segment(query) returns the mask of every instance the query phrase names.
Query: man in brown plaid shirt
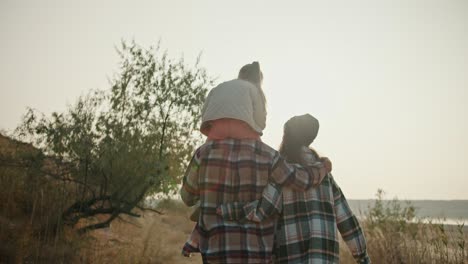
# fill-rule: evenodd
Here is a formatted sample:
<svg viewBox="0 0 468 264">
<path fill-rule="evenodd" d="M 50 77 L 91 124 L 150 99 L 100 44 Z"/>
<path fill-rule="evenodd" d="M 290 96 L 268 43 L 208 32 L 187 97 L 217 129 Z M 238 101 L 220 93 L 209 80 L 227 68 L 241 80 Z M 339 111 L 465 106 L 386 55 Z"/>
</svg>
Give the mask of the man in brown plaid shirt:
<svg viewBox="0 0 468 264">
<path fill-rule="evenodd" d="M 275 229 L 275 221 L 268 219 L 260 223 L 248 222 L 243 223 L 228 221 L 219 216 L 216 211 L 219 205 L 232 202 L 248 202 L 262 198 L 262 191 L 270 181 L 282 186 L 287 186 L 299 190 L 305 190 L 314 185 L 318 185 L 331 168 L 331 162 L 325 158 L 321 162 L 309 167 L 303 167 L 297 164 L 289 164 L 280 156 L 278 152 L 261 141 L 253 140 L 227 139 L 223 140 L 209 140 L 199 148 L 195 152 L 185 174 L 181 191 L 181 196 L 186 205 L 192 206 L 198 202 L 200 203 L 200 213 L 197 224 L 183 248 L 184 255 L 188 255 L 192 252 L 201 252 L 204 263 L 272 263 L 273 238 Z"/>
</svg>

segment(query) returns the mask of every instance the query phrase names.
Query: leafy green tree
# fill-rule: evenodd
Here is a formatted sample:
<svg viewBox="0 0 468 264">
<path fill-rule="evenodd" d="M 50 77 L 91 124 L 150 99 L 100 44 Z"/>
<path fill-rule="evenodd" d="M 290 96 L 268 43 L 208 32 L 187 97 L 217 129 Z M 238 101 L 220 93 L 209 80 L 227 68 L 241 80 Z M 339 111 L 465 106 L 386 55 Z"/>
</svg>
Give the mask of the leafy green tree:
<svg viewBox="0 0 468 264">
<path fill-rule="evenodd" d="M 19 136 L 32 137 L 37 145 L 47 154 L 55 157 L 61 169 L 49 173 L 60 179 L 66 178 L 76 184 L 78 192 L 74 203 L 62 215 L 68 223 L 74 224 L 83 218 L 103 213 L 109 215 L 108 220 L 84 228 L 83 230 L 105 227 L 121 213 L 135 215 L 131 210 L 141 205 L 145 197 L 157 193 L 168 193 L 175 190 L 188 160 L 200 138 L 198 131 L 201 109 L 208 88 L 212 83 L 212 79 L 208 77 L 205 69 L 199 66 L 199 59 L 193 67 L 187 67 L 183 59 L 173 60 L 169 58 L 167 52 L 160 51 L 159 45 L 145 49 L 133 42 L 129 43 L 123 42 L 118 52 L 120 59 L 119 71 L 111 82 L 111 89 L 107 91 L 95 91 L 79 98 L 76 104 L 63 113 L 54 113 L 48 118 L 30 109 L 25 116 L 22 124 L 17 131 Z"/>
</svg>

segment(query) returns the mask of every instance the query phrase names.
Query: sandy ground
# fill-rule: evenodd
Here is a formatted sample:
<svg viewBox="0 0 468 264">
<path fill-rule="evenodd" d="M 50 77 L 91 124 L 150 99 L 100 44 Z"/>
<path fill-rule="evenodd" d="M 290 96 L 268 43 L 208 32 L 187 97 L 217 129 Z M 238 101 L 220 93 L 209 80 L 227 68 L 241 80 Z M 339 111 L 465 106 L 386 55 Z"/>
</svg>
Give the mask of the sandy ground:
<svg viewBox="0 0 468 264">
<path fill-rule="evenodd" d="M 80 255 L 82 263 L 192 263 L 202 263 L 199 253 L 189 259 L 180 255 L 182 246 L 192 230 L 194 223 L 189 220 L 187 214 L 183 212 L 170 210 L 161 215 L 151 212 L 146 212 L 143 217 L 139 218 L 124 217 L 125 221 L 119 220 L 113 222 L 111 228 L 94 231 L 90 234 Z"/>
</svg>

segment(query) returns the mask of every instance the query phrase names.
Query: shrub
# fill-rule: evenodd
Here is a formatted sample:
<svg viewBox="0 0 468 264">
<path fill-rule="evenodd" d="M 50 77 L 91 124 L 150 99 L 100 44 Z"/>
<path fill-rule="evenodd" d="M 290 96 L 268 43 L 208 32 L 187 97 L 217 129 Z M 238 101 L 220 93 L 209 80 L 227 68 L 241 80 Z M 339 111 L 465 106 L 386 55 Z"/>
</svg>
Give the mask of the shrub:
<svg viewBox="0 0 468 264">
<path fill-rule="evenodd" d="M 201 108 L 210 80 L 205 71 L 196 64 L 193 69 L 184 65 L 183 59 L 176 61 L 169 59 L 166 53 L 160 54 L 159 47 L 142 48 L 133 42 L 129 45 L 123 41 L 119 54 L 121 59 L 119 74 L 113 79 L 111 90 L 93 92 L 81 98 L 64 113 L 54 113 L 48 118 L 30 109 L 25 116 L 23 123 L 17 130 L 19 137 L 32 139 L 46 154 L 54 157 L 60 169 L 50 174 L 60 180 L 67 180 L 77 185 L 76 200 L 63 213 L 64 220 L 71 225 L 75 225 L 81 220 L 100 214 L 109 215 L 106 220 L 83 227 L 80 231 L 106 227 L 121 214 L 139 216 L 131 211 L 136 207 L 140 207 L 145 197 L 159 192 L 168 193 L 175 190 L 188 160 L 199 138 L 192 136 L 199 124 Z"/>
<path fill-rule="evenodd" d="M 403 203 L 396 198 L 390 201 L 384 200 L 384 194 L 383 190 L 378 190 L 374 204 L 369 209 L 362 222 L 364 228 L 369 254 L 374 263 L 390 264 L 399 263 L 466 263 L 468 262 L 468 251 L 465 244 L 467 240 L 467 235 L 463 224 L 456 226 L 451 226 L 415 218 L 416 209 L 411 203 L 407 202 Z M 350 255 L 342 249 L 342 257 L 343 263 L 354 263 Z"/>
</svg>

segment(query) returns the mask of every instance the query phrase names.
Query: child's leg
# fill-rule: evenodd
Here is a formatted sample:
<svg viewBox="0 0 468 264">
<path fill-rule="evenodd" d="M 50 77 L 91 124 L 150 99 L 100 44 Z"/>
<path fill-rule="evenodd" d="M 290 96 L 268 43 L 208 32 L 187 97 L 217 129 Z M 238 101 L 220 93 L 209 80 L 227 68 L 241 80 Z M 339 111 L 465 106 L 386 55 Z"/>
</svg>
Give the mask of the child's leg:
<svg viewBox="0 0 468 264">
<path fill-rule="evenodd" d="M 192 253 L 200 252 L 199 247 L 201 235 L 200 234 L 198 231 L 198 222 L 192 231 L 189 238 L 183 247 L 182 251 L 182 255 L 186 257 L 190 257 Z"/>
</svg>

